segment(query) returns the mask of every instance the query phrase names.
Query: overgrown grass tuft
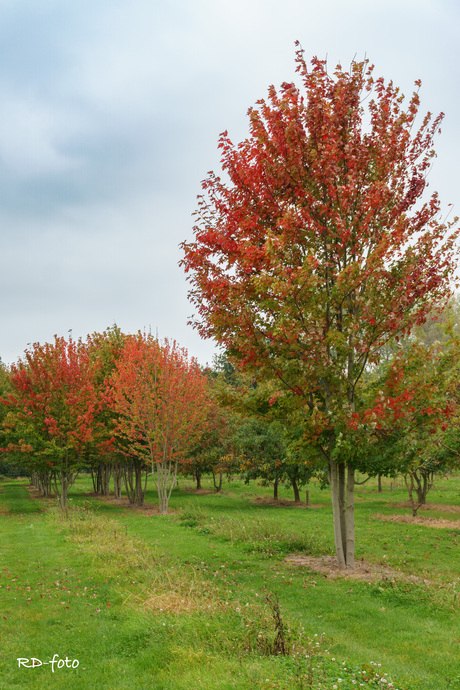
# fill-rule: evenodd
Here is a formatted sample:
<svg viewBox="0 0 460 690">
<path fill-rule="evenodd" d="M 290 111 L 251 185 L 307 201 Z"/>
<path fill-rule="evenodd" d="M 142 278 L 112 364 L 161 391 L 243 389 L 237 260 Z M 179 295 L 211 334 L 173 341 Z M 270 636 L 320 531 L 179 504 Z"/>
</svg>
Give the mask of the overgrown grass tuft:
<svg viewBox="0 0 460 690">
<path fill-rule="evenodd" d="M 458 608 L 458 594 L 460 587 L 460 578 L 452 582 L 446 583 L 436 583 L 423 580 L 412 581 L 406 580 L 397 581 L 393 579 L 379 581 L 370 585 L 370 590 L 373 596 L 378 597 L 385 605 L 398 606 L 423 605 L 428 612 L 436 613 L 441 608 L 445 608 L 455 610 Z"/>
<path fill-rule="evenodd" d="M 290 553 L 299 552 L 314 556 L 328 555 L 332 553 L 331 548 L 326 545 L 324 536 L 317 532 L 302 530 L 291 530 L 277 523 L 275 517 L 266 517 L 258 515 L 249 516 L 241 513 L 233 515 L 219 515 L 218 520 L 197 503 L 188 502 L 180 516 L 183 526 L 195 529 L 200 533 L 211 534 L 233 544 L 243 544 L 246 551 L 268 556 L 276 556 L 283 557 Z"/>
</svg>

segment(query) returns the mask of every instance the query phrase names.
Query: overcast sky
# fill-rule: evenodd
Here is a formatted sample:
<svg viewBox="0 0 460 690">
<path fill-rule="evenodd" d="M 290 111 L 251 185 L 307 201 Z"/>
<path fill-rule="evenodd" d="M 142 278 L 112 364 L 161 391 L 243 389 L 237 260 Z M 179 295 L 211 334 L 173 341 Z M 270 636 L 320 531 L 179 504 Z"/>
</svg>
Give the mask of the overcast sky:
<svg viewBox="0 0 460 690">
<path fill-rule="evenodd" d="M 0 356 L 7 364 L 19 358 L 29 343 L 51 341 L 54 334 L 82 337 L 116 323 L 127 333 L 150 327 L 162 337 L 174 338 L 203 363 L 212 359 L 213 343 L 202 341 L 186 321 L 193 310 L 187 299 L 187 284 L 181 268 L 179 242 L 192 237 L 193 218 L 200 183 L 210 169 L 218 169 L 217 137 L 226 128 L 234 142 L 245 138 L 248 130 L 247 108 L 266 95 L 268 86 L 295 79 L 294 42 L 300 40 L 308 60 L 316 54 L 333 66 L 366 56 L 375 64 L 375 74 L 394 81 L 409 96 L 416 78 L 422 79 L 421 109 L 447 113 L 437 145 L 438 157 L 429 178 L 431 191 L 437 189 L 445 206 L 452 202 L 458 215 L 460 204 L 457 169 L 460 151 L 459 43 L 460 5 L 457 0 L 231 0 L 0 0 L 0 191 L 1 331 Z"/>
</svg>

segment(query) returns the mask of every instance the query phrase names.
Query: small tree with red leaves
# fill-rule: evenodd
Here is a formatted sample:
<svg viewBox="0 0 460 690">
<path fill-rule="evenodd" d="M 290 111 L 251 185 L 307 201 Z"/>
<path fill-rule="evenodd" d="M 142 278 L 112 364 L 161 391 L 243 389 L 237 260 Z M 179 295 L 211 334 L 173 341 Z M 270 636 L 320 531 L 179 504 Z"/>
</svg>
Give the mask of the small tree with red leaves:
<svg viewBox="0 0 460 690">
<path fill-rule="evenodd" d="M 204 195 L 200 197 L 194 241 L 183 243 L 183 264 L 191 282 L 190 297 L 198 312 L 194 322 L 202 336 L 216 339 L 234 360 L 261 376 L 277 379 L 286 392 L 299 399 L 306 440 L 314 446 L 328 473 L 332 497 L 336 551 L 340 567 L 354 568 L 354 468 L 365 447 L 354 441 L 353 417 L 364 386 L 363 373 L 379 360 L 381 348 L 392 338 L 407 335 L 412 327 L 423 323 L 429 310 L 442 308 L 450 294 L 450 279 L 453 274 L 456 232 L 440 220 L 440 204 L 436 193 L 423 202 L 426 177 L 434 155 L 432 143 L 443 116 L 426 115 L 416 129 L 419 95 L 415 92 L 404 110 L 404 98 L 394 84 L 375 77 L 369 62 L 352 62 L 349 72 L 338 66 L 331 76 L 324 61 L 314 58 L 310 70 L 298 49 L 296 66 L 304 88 L 284 82 L 279 93 L 270 86 L 268 101 L 261 100 L 249 111 L 250 137 L 235 146 L 225 131 L 219 140 L 225 181 L 211 172 L 203 184 Z"/>
<path fill-rule="evenodd" d="M 66 509 L 68 489 L 73 483 L 84 460 L 84 450 L 93 438 L 95 413 L 98 404 L 93 383 L 93 366 L 84 343 L 55 336 L 54 344 L 34 344 L 31 349 L 25 351 L 24 357 L 11 366 L 10 381 L 12 392 L 5 402 L 9 409 L 6 422 L 19 441 L 11 447 L 21 448 L 28 453 L 30 470 L 40 473 L 43 487 L 48 494 L 52 480 L 62 508 Z"/>
<path fill-rule="evenodd" d="M 150 462 L 158 492 L 160 512 L 166 514 L 172 489 L 176 480 L 178 463 L 194 448 L 204 430 L 208 404 L 206 379 L 195 360 L 189 359 L 186 350 L 166 340 L 162 343 L 150 336 L 139 334 L 135 336 L 127 336 L 116 369 L 110 378 L 110 388 L 107 399 L 118 416 L 116 423 L 116 436 L 125 443 L 126 453 L 139 459 L 136 467 L 141 468 L 143 464 Z M 137 490 L 137 503 L 143 502 L 143 491 Z"/>
</svg>

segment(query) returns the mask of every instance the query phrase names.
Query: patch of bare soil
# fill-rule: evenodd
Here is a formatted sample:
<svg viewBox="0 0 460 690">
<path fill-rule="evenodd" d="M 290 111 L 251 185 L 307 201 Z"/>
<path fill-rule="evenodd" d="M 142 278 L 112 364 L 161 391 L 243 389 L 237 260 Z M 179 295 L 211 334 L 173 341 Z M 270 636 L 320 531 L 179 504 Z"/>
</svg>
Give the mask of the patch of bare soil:
<svg viewBox="0 0 460 690">
<path fill-rule="evenodd" d="M 436 504 L 430 503 L 421 506 L 418 510 L 420 511 L 433 510 L 441 512 L 454 513 L 460 513 L 460 506 L 454 505 Z M 394 507 L 407 508 L 411 510 L 411 505 L 409 501 L 397 503 L 392 503 L 386 504 L 390 507 Z"/>
<path fill-rule="evenodd" d="M 218 493 L 215 490 L 209 489 L 184 488 L 182 490 L 187 493 L 189 493 L 199 495 L 205 495 L 214 494 Z M 225 493 L 221 491 L 220 493 Z"/>
<path fill-rule="evenodd" d="M 130 504 L 128 498 L 123 496 L 120 500 L 112 496 L 102 496 L 93 492 L 90 492 L 86 494 L 94 497 L 101 501 L 123 508 L 140 512 L 147 516 L 152 515 L 160 514 L 158 505 L 147 503 L 141 506 Z M 180 511 L 168 509 L 168 514 L 176 513 Z"/>
<path fill-rule="evenodd" d="M 339 568 L 337 558 L 333 556 L 314 557 L 297 554 L 291 554 L 285 558 L 285 562 L 295 566 L 303 567 L 310 571 L 317 573 L 328 579 L 340 578 L 369 581 L 383 581 L 396 578 L 401 579 L 414 579 L 403 575 L 401 572 L 393 570 L 385 565 L 373 564 L 360 560 L 355 562 L 355 568 L 352 570 Z"/>
<path fill-rule="evenodd" d="M 44 494 L 33 485 L 26 485 L 26 487 L 25 487 L 29 494 L 29 497 L 35 499 L 43 498 Z"/>
<path fill-rule="evenodd" d="M 56 505 L 56 498 L 54 493 L 47 497 L 43 496 L 45 495 L 33 485 L 26 485 L 26 489 L 30 497 L 28 498 L 41 500 L 45 505 Z"/>
<path fill-rule="evenodd" d="M 298 502 L 291 500 L 284 499 L 280 499 L 276 500 L 267 496 L 261 497 L 258 496 L 251 500 L 251 502 L 259 504 L 272 506 L 279 507 L 290 507 L 305 508 L 305 507 L 314 509 L 323 507 L 323 504 L 309 504 L 308 506 L 303 502 Z"/>
<path fill-rule="evenodd" d="M 443 519 L 433 518 L 419 515 L 415 517 L 411 515 L 391 515 L 375 514 L 373 517 L 380 520 L 385 521 L 414 524 L 419 524 L 437 528 L 441 528 L 460 529 L 460 520 L 454 521 Z"/>
</svg>

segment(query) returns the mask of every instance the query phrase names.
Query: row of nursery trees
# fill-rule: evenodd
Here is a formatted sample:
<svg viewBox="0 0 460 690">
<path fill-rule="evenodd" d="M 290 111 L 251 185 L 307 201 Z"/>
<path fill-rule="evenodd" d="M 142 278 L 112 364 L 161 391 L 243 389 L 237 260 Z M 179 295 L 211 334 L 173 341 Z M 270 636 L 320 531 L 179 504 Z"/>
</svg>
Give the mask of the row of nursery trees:
<svg viewBox="0 0 460 690">
<path fill-rule="evenodd" d="M 13 473 L 27 473 L 36 487 L 47 497 L 55 493 L 62 508 L 66 508 L 68 492 L 81 469 L 91 472 L 95 494 L 109 495 L 111 480 L 115 497 L 120 498 L 124 489 L 131 504 L 143 505 L 148 475 L 153 475 L 158 494 L 160 513 L 166 513 L 171 492 L 177 481 L 177 472 L 195 477 L 199 490 L 202 474 L 212 474 L 216 491 L 221 491 L 223 476 L 238 473 L 247 480 L 259 478 L 266 484 L 273 483 L 275 499 L 281 483 L 292 487 L 295 500 L 300 500 L 300 489 L 315 471 L 309 462 L 291 457 L 288 451 L 291 430 L 276 417 L 267 415 L 268 402 L 262 398 L 268 392 L 237 372 L 225 357 L 217 358 L 214 369 L 203 369 L 174 342 L 161 342 L 147 334 L 126 335 L 114 326 L 79 341 L 56 336 L 53 343 L 35 344 L 11 367 L 0 366 L 0 404 L 2 468 Z"/>
<path fill-rule="evenodd" d="M 62 509 L 67 506 L 68 491 L 81 469 L 91 471 L 95 493 L 109 495 L 111 479 L 115 496 L 120 499 L 123 488 L 132 504 L 143 505 L 148 475 L 153 475 L 158 494 L 160 512 L 165 513 L 178 473 L 194 475 L 199 489 L 203 473 L 212 473 L 217 492 L 222 488 L 222 476 L 238 472 L 248 479 L 259 477 L 266 482 L 274 482 L 276 498 L 278 483 L 291 484 L 297 501 L 300 487 L 312 474 L 306 463 L 299 465 L 288 462 L 282 427 L 248 412 L 244 416 L 219 404 L 228 388 L 241 392 L 244 383 L 229 363 L 222 358 L 213 370 L 204 370 L 174 342 L 161 342 L 147 334 L 125 335 L 115 326 L 102 333 L 93 334 L 83 342 L 56 336 L 53 343 L 35 344 L 9 369 L 2 365 L 0 372 L 0 410 L 3 459 L 2 467 L 29 473 L 33 484 L 47 496 L 56 494 Z"/>
<path fill-rule="evenodd" d="M 166 512 L 171 489 L 177 473 L 178 464 L 198 442 L 205 428 L 210 402 L 206 378 L 196 361 L 174 342 L 162 341 L 145 334 L 124 335 L 116 326 L 102 333 L 77 341 L 55 336 L 54 343 L 34 344 L 9 371 L 3 368 L 3 394 L 2 405 L 4 449 L 11 459 L 26 468 L 34 484 L 47 495 L 55 491 L 63 508 L 67 506 L 68 490 L 82 467 L 91 468 L 95 491 L 107 495 L 110 479 L 113 475 L 115 493 L 119 498 L 123 482 L 130 501 L 139 505 L 143 503 L 148 468 L 154 476 L 161 512 Z"/>
<path fill-rule="evenodd" d="M 47 496 L 56 493 L 61 507 L 66 508 L 68 491 L 81 468 L 92 472 L 94 493 L 109 495 L 111 479 L 115 496 L 120 499 L 124 488 L 131 504 L 143 505 L 148 475 L 153 475 L 158 494 L 160 512 L 166 513 L 172 489 L 176 485 L 178 473 L 194 477 L 200 490 L 203 474 L 212 474 L 216 491 L 221 491 L 223 476 L 238 473 L 247 481 L 258 478 L 265 485 L 272 485 L 275 501 L 281 484 L 292 487 L 295 502 L 300 500 L 300 489 L 315 475 L 325 488 L 329 482 L 314 433 L 306 427 L 296 397 L 280 389 L 274 379 L 263 381 L 236 368 L 223 356 L 216 358 L 213 369 L 203 369 L 174 342 L 161 342 L 147 334 L 125 335 L 116 326 L 78 341 L 55 337 L 54 343 L 36 344 L 8 370 L 3 365 L 0 378 L 3 457 L 14 467 L 30 474 L 33 484 Z M 458 427 L 460 342 L 456 330 L 460 308 L 454 299 L 441 321 L 427 323 L 402 343 L 393 343 L 382 350 L 382 363 L 365 371 L 366 393 L 373 405 L 359 424 L 355 418 L 351 425 L 355 443 L 365 442 L 355 468 L 369 477 L 404 475 L 414 515 L 424 502 L 435 475 L 456 467 L 460 453 L 460 435 Z M 370 437 L 367 425 L 374 430 Z"/>
</svg>

